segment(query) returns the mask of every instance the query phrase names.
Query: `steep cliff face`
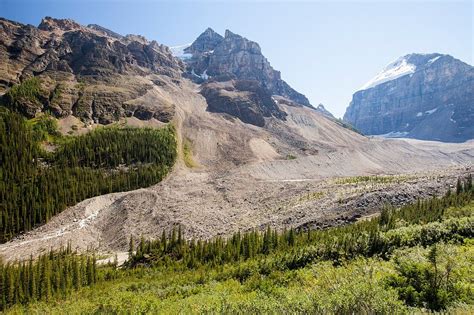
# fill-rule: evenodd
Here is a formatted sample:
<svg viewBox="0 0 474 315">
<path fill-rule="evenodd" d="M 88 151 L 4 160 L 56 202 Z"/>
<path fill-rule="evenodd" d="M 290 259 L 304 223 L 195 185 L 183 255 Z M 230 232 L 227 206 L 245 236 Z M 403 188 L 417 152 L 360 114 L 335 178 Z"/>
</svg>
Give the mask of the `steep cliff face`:
<svg viewBox="0 0 474 315">
<path fill-rule="evenodd" d="M 243 122 L 262 127 L 265 125 L 265 117 L 275 117 L 284 121 L 287 114 L 279 108 L 269 92 L 260 85 L 258 81 L 254 80 L 235 80 L 224 82 L 213 82 L 205 84 L 200 93 L 206 98 L 208 105 L 208 110 L 211 112 L 225 113 L 238 118 Z"/>
<path fill-rule="evenodd" d="M 365 134 L 372 135 L 384 134 L 390 136 L 403 137 L 450 142 L 462 142 L 474 138 L 474 68 L 467 64 L 448 55 L 436 54 L 411 54 L 400 58 L 386 67 L 383 71 L 365 85 L 360 91 L 356 92 L 344 116 L 344 120 L 350 123 Z"/>
<path fill-rule="evenodd" d="M 58 117 L 73 115 L 87 122 L 110 123 L 123 117 L 133 115 L 139 118 L 153 117 L 167 121 L 173 113 L 173 107 L 169 104 L 160 105 L 160 101 L 144 103 L 136 101 L 154 87 L 154 82 L 159 83 L 158 76 L 165 76 L 174 79 L 180 78 L 180 74 L 184 67 L 181 61 L 174 58 L 167 47 L 139 36 L 128 35 L 123 37 L 97 25 L 89 27 L 82 26 L 71 20 L 55 19 L 48 17 L 43 19 L 38 28 L 30 25 L 25 25 L 0 18 L 0 94 L 6 93 L 3 101 L 8 106 L 13 106 L 28 117 L 33 117 L 40 112 L 49 111 Z M 19 98 L 7 92 L 14 85 L 24 84 L 35 77 L 40 86 L 35 86 L 41 96 L 33 101 L 24 96 Z M 143 79 L 148 76 L 149 80 Z"/>
<path fill-rule="evenodd" d="M 209 27 L 205 32 L 200 35 L 190 46 L 183 49 L 175 49 L 175 55 L 182 58 L 186 63 L 188 77 L 199 83 L 201 83 L 211 80 L 217 81 L 238 80 L 254 80 L 259 82 L 262 87 L 267 90 L 270 94 L 283 96 L 299 104 L 310 106 L 310 103 L 306 97 L 289 86 L 286 82 L 282 80 L 280 72 L 273 69 L 268 60 L 264 57 L 258 44 L 228 30 L 226 30 L 224 38 Z"/>
</svg>

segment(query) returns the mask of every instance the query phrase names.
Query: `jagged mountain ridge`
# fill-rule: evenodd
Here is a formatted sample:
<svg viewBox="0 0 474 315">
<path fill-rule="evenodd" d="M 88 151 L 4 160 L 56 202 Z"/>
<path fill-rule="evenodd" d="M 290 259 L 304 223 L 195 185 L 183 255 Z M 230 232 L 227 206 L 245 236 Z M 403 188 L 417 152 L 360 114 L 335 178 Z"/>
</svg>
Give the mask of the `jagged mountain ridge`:
<svg viewBox="0 0 474 315">
<path fill-rule="evenodd" d="M 213 76 L 211 81 L 229 81 L 224 89 L 218 84 L 208 84 L 202 78 L 209 78 L 204 69 L 200 76 L 204 94 L 211 105 L 207 110 L 219 113 L 226 113 L 248 123 L 262 127 L 269 116 L 284 120 L 286 115 L 279 108 L 272 95 L 278 94 L 298 104 L 310 105 L 306 98 L 289 87 L 280 77 L 280 73 L 272 68 L 261 52 L 258 44 L 228 31 L 225 38 L 208 28 L 195 42 L 184 50 L 183 55 L 190 55 L 188 69 L 192 67 L 190 72 L 183 72 L 185 65 L 179 58 L 174 58 L 169 48 L 138 35 L 122 35 L 96 24 L 83 26 L 72 20 L 47 17 L 36 27 L 2 19 L 0 35 L 0 61 L 4 68 L 0 72 L 5 79 L 0 83 L 0 93 L 4 93 L 12 86 L 33 77 L 41 79 L 41 96 L 34 99 L 21 99 L 17 109 L 29 118 L 47 110 L 58 117 L 74 116 L 86 123 L 108 124 L 130 116 L 143 120 L 156 119 L 163 122 L 169 122 L 175 114 L 173 101 L 157 97 L 158 91 L 164 84 L 178 85 L 183 76 L 196 80 L 196 71 L 205 66 Z"/>
<path fill-rule="evenodd" d="M 294 106 L 308 106 L 312 108 L 307 98 L 290 87 L 281 77 L 280 72 L 273 69 L 268 61 L 263 55 L 258 44 L 230 31 L 226 30 L 224 37 L 208 27 L 192 44 L 170 47 L 175 56 L 182 59 L 186 64 L 186 71 L 183 75 L 201 85 L 201 93 L 206 99 L 209 105 L 207 110 L 218 113 L 223 113 L 238 118 L 244 122 L 263 127 L 267 118 L 274 117 L 282 120 L 286 120 L 286 113 L 279 109 L 279 102 L 286 104 L 290 103 Z"/>
<path fill-rule="evenodd" d="M 181 61 L 173 57 L 168 47 L 135 35 L 122 36 L 96 25 L 86 27 L 68 19 L 56 19 L 46 16 L 38 27 L 27 25 L 0 18 L 0 94 L 4 93 L 12 86 L 33 77 L 39 78 L 41 83 L 40 91 L 41 97 L 20 99 L 18 110 L 28 117 L 33 117 L 42 111 L 49 111 L 57 117 L 66 117 L 72 115 L 87 123 L 98 123 L 107 124 L 118 120 L 123 117 L 134 116 L 141 119 L 156 119 L 167 123 L 174 116 L 174 104 L 151 94 L 154 90 L 165 84 L 178 84 L 184 66 Z"/>
<path fill-rule="evenodd" d="M 448 55 L 435 54 L 412 54 L 404 56 L 385 67 L 383 71 L 356 92 L 344 116 L 344 120 L 350 123 L 365 134 L 372 135 L 388 134 L 390 136 L 406 137 L 427 140 L 435 140 L 449 142 L 462 142 L 474 138 L 474 68 L 467 64 Z"/>
<path fill-rule="evenodd" d="M 310 106 L 308 99 L 302 94 L 296 91 L 281 79 L 281 75 L 279 71 L 274 70 L 262 53 L 258 44 L 228 30 L 225 31 L 225 36 L 223 37 L 212 29 L 208 28 L 188 47 L 184 49 L 184 59 L 187 65 L 187 72 L 190 78 L 202 82 L 212 78 L 216 80 L 234 79 L 241 80 L 255 80 L 261 83 L 264 88 L 270 91 L 271 94 L 283 96 L 299 104 Z"/>
</svg>

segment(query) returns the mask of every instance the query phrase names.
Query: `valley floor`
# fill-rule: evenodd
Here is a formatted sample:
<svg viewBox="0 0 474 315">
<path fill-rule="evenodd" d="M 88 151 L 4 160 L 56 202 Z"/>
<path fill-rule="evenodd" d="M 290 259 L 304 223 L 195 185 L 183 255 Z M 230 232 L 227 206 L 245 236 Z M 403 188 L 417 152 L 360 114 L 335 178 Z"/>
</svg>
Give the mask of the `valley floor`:
<svg viewBox="0 0 474 315">
<path fill-rule="evenodd" d="M 304 229 L 316 229 L 342 225 L 376 215 L 385 204 L 400 206 L 414 201 L 418 198 L 423 199 L 442 194 L 455 187 L 457 178 L 469 174 L 471 169 L 464 167 L 453 167 L 436 171 L 394 175 L 374 175 L 332 178 L 320 180 L 315 179 L 297 180 L 259 180 L 248 178 L 239 178 L 234 175 L 226 177 L 211 178 L 209 174 L 189 173 L 185 177 L 169 178 L 162 183 L 152 187 L 129 192 L 110 194 L 86 200 L 53 218 L 49 223 L 0 246 L 0 254 L 7 260 L 22 260 L 72 242 L 74 249 L 85 250 L 94 248 L 105 255 L 127 250 L 129 235 L 140 235 L 153 238 L 159 237 L 163 230 L 169 231 L 173 226 L 181 225 L 187 238 L 208 238 L 218 235 L 228 235 L 238 230 L 243 231 L 268 226 L 279 229 L 294 227 Z"/>
</svg>

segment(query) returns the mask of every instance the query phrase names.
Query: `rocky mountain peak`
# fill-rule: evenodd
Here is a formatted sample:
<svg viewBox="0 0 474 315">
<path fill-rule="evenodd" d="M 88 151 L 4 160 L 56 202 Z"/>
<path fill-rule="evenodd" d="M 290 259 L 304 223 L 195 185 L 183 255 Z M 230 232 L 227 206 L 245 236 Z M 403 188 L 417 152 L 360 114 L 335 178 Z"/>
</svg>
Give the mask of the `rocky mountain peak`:
<svg viewBox="0 0 474 315">
<path fill-rule="evenodd" d="M 148 40 L 143 36 L 142 35 L 128 34 L 123 39 L 127 42 L 137 42 L 141 44 L 145 45 L 149 44 Z"/>
<path fill-rule="evenodd" d="M 198 37 L 191 45 L 184 50 L 185 53 L 198 54 L 206 53 L 214 50 L 216 46 L 218 46 L 224 39 L 222 36 L 209 27 L 202 33 Z"/>
<path fill-rule="evenodd" d="M 448 55 L 437 53 L 425 54 L 416 53 L 403 56 L 388 65 L 384 69 L 353 95 L 352 100 L 344 116 L 344 120 L 350 123 L 365 134 L 372 135 L 386 135 L 396 137 L 408 137 L 427 140 L 436 140 L 450 142 L 461 142 L 473 138 L 474 132 L 474 110 L 472 103 L 474 96 L 474 67 Z"/>
<path fill-rule="evenodd" d="M 174 106 L 156 96 L 152 96 L 142 99 L 155 85 L 161 86 L 165 84 L 158 76 L 167 77 L 168 82 L 178 82 L 184 69 L 184 64 L 172 56 L 168 48 L 138 35 L 117 36 L 112 32 L 99 26 L 85 27 L 71 20 L 57 19 L 45 17 L 38 28 L 31 26 L 0 19 L 0 63 L 6 67 L 0 67 L 0 94 L 7 94 L 12 85 L 21 84 L 35 77 L 35 81 L 38 86 L 38 95 L 16 100 L 15 108 L 28 117 L 34 117 L 41 112 L 47 111 L 58 117 L 75 116 L 87 123 L 92 122 L 107 124 L 118 120 L 125 116 L 134 116 L 140 119 L 149 119 L 153 117 L 162 121 L 169 121 L 173 115 Z M 9 106 L 13 106 L 13 99 L 5 97 L 2 101 Z M 145 81 L 142 77 L 147 77 L 151 80 Z"/>
<path fill-rule="evenodd" d="M 426 54 L 416 53 L 412 53 L 406 55 L 400 58 L 404 59 L 409 63 L 414 65 L 418 67 L 423 66 L 428 66 L 432 64 L 432 63 L 440 58 L 449 55 L 445 55 L 438 53 L 430 53 Z"/>
<path fill-rule="evenodd" d="M 95 30 L 113 38 L 119 39 L 123 38 L 123 36 L 106 28 L 96 24 L 90 24 L 86 26 L 89 28 Z"/>
<path fill-rule="evenodd" d="M 217 36 L 221 36 L 210 27 L 209 27 L 200 35 L 210 36 L 208 37 Z"/>
<path fill-rule="evenodd" d="M 416 53 L 412 53 L 403 56 L 390 63 L 386 66 L 374 77 L 365 84 L 360 90 L 365 90 L 395 79 L 408 75 L 411 75 L 417 71 L 421 71 L 427 67 L 432 66 L 435 62 L 438 63 L 443 59 L 454 59 L 450 56 L 437 53 L 424 54 Z"/>
<path fill-rule="evenodd" d="M 233 38 L 231 37 L 238 38 L 243 38 L 243 37 L 239 35 L 234 33 L 228 29 L 227 30 L 226 28 L 224 37 L 227 38 Z"/>
<path fill-rule="evenodd" d="M 82 26 L 76 22 L 70 19 L 58 19 L 47 16 L 47 17 L 43 18 L 41 22 L 38 27 L 40 30 L 49 31 L 59 30 L 64 31 L 69 31 L 79 29 L 83 28 L 82 27 Z"/>
<path fill-rule="evenodd" d="M 274 69 L 262 53 L 259 44 L 248 39 L 229 30 L 225 30 L 225 38 L 208 27 L 189 47 L 183 49 L 184 45 L 173 47 L 172 52 L 186 63 L 186 76 L 198 83 L 202 83 L 215 80 L 219 81 L 232 80 L 253 80 L 259 82 L 263 89 L 266 89 L 270 95 L 277 95 L 282 96 L 296 103 L 309 106 L 310 104 L 307 98 L 293 89 L 284 81 L 281 78 L 280 72 Z"/>
<path fill-rule="evenodd" d="M 234 33 L 229 30 L 226 30 L 224 39 L 223 44 L 219 46 L 219 53 L 228 53 L 230 52 L 237 53 L 240 51 L 251 54 L 260 55 L 264 58 L 261 52 L 261 48 L 260 48 L 259 44 L 244 37 L 240 35 Z"/>
</svg>

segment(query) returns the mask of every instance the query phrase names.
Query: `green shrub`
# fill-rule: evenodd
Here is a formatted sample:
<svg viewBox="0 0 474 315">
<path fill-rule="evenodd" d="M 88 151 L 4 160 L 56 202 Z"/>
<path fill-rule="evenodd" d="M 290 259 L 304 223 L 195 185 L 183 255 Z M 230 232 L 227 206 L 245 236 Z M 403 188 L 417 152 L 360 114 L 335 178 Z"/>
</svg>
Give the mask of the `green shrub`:
<svg viewBox="0 0 474 315">
<path fill-rule="evenodd" d="M 42 107 L 41 100 L 42 91 L 41 88 L 41 82 L 39 78 L 35 77 L 24 80 L 19 84 L 13 86 L 7 91 L 3 97 L 3 102 L 5 106 L 11 109 L 16 111 L 23 112 L 22 104 L 26 102 L 31 103 L 39 107 Z"/>
<path fill-rule="evenodd" d="M 397 274 L 390 276 L 387 281 L 388 286 L 396 289 L 401 299 L 409 306 L 427 308 L 431 310 L 438 311 L 443 310 L 459 302 L 470 303 L 474 302 L 474 298 L 473 293 L 474 285 L 465 281 L 474 273 L 474 267 L 469 263 L 474 257 L 471 252 L 471 257 L 463 257 L 463 259 L 459 259 L 461 255 L 456 247 L 448 245 L 438 245 L 436 244 L 427 249 L 416 247 L 408 251 L 406 250 L 397 252 L 393 259 Z"/>
</svg>

